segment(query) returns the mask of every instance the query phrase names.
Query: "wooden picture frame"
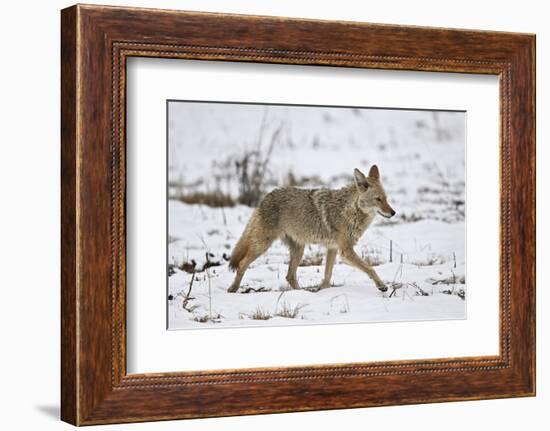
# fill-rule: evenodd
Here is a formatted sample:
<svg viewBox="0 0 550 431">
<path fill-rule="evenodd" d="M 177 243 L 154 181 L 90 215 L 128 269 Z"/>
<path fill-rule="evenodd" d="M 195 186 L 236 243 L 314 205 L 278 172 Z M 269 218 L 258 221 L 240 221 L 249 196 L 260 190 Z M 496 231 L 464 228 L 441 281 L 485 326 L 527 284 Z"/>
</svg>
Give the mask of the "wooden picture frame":
<svg viewBox="0 0 550 431">
<path fill-rule="evenodd" d="M 535 35 L 386 25 L 80 5 L 62 10 L 61 18 L 61 100 L 62 314 L 61 337 L 61 417 L 66 422 L 81 425 L 360 407 L 525 396 L 535 395 Z M 500 79 L 501 198 L 500 203 L 500 355 L 494 356 L 257 369 L 147 374 L 126 374 L 125 193 L 125 64 L 131 56 L 330 66 L 401 70 L 454 72 L 498 75 Z"/>
</svg>

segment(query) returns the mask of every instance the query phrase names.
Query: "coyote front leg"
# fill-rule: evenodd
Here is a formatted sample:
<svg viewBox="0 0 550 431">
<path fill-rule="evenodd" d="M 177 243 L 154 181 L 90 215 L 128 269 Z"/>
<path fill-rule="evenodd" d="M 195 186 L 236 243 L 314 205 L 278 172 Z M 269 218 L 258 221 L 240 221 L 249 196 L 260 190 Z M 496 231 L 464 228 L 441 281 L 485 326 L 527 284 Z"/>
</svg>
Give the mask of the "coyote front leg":
<svg viewBox="0 0 550 431">
<path fill-rule="evenodd" d="M 374 282 L 376 286 L 379 290 L 383 292 L 387 291 L 387 287 L 377 274 L 375 270 L 362 259 L 357 255 L 351 246 L 347 246 L 341 249 L 341 254 L 344 260 L 353 266 L 365 272 Z"/>
</svg>

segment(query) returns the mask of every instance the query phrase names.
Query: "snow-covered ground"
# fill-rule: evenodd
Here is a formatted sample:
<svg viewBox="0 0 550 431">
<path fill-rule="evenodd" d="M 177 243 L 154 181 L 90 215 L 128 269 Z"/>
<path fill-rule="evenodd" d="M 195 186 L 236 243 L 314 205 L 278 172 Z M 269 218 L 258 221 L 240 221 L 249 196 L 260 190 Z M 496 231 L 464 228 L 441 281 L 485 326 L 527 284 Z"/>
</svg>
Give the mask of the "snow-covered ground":
<svg viewBox="0 0 550 431">
<path fill-rule="evenodd" d="M 169 110 L 169 279 L 168 321 L 170 329 L 242 326 L 447 319 L 466 318 L 465 241 L 464 114 L 422 111 L 368 110 L 274 106 L 205 104 L 171 102 Z M 365 274 L 336 259 L 331 288 L 317 291 L 324 269 L 324 248 L 315 245 L 307 246 L 298 274 L 301 290 L 291 290 L 285 280 L 289 253 L 280 240 L 249 267 L 238 294 L 226 293 L 234 275 L 228 268 L 226 259 L 254 209 L 244 205 L 220 207 L 187 203 L 181 197 L 194 192 L 220 191 L 237 201 L 240 180 L 233 172 L 234 163 L 250 150 L 265 154 L 273 136 L 279 137 L 270 154 L 263 192 L 288 182 L 288 178 L 298 179 L 306 187 L 339 187 L 349 182 L 355 166 L 367 172 L 373 162 L 379 166 L 390 203 L 398 214 L 390 221 L 378 217 L 355 248 L 358 254 L 371 262 L 382 279 L 392 286 L 386 293 L 380 293 Z"/>
</svg>

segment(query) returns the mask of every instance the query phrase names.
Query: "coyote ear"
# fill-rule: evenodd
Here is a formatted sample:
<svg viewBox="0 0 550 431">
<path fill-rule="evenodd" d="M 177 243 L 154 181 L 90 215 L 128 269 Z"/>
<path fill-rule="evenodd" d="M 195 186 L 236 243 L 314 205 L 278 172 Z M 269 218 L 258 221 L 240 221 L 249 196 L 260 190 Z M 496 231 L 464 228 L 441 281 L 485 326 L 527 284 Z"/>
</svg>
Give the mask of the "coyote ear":
<svg viewBox="0 0 550 431">
<path fill-rule="evenodd" d="M 368 176 L 371 178 L 375 179 L 379 179 L 380 176 L 379 171 L 377 165 L 374 165 L 370 168 Z"/>
<path fill-rule="evenodd" d="M 359 188 L 363 187 L 364 188 L 368 188 L 369 184 L 367 178 L 359 169 L 355 168 L 354 171 L 354 178 L 356 186 Z"/>
</svg>

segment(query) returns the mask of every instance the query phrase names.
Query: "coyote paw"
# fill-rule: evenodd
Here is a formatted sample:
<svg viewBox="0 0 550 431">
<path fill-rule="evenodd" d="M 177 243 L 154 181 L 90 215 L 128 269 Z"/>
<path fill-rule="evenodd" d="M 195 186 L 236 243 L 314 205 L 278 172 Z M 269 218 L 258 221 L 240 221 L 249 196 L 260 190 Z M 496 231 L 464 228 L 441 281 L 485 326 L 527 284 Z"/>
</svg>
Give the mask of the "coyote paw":
<svg viewBox="0 0 550 431">
<path fill-rule="evenodd" d="M 388 287 L 383 283 L 379 283 L 375 286 L 382 292 L 386 292 L 388 289 Z"/>
<path fill-rule="evenodd" d="M 288 275 L 286 279 L 291 288 L 295 290 L 300 290 L 300 287 L 296 279 L 297 278 L 288 277 Z"/>
<path fill-rule="evenodd" d="M 227 290 L 228 293 L 235 293 L 239 288 L 239 286 L 237 286 L 231 285 Z"/>
</svg>

